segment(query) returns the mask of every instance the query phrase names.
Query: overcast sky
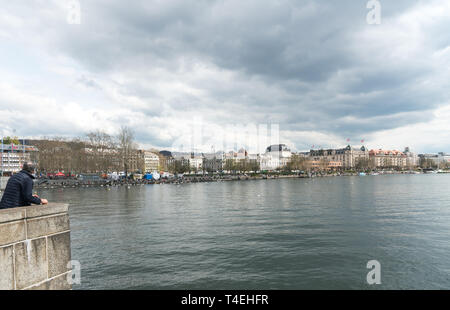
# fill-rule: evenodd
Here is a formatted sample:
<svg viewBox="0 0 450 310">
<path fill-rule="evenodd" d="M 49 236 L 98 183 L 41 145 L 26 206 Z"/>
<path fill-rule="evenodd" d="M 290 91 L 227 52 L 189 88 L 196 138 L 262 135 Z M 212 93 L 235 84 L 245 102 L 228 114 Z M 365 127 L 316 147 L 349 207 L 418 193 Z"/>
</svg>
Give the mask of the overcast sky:
<svg viewBox="0 0 450 310">
<path fill-rule="evenodd" d="M 212 125 L 223 128 L 232 124 L 279 124 L 281 142 L 296 150 L 309 150 L 311 146 L 334 147 L 346 146 L 348 138 L 353 146 L 360 145 L 363 138 L 370 148 L 401 149 L 408 145 L 416 152 L 450 151 L 450 4 L 449 0 L 433 1 L 381 0 L 381 25 L 368 25 L 366 0 L 317 1 L 247 0 L 230 1 L 196 0 L 123 1 L 119 0 L 80 0 L 81 24 L 68 23 L 68 0 L 16 0 L 3 2 L 0 11 L 0 134 L 31 137 L 48 136 L 80 136 L 97 128 L 115 135 L 122 124 L 133 127 L 141 147 L 169 148 L 176 140 L 186 136 L 193 121 L 202 123 L 204 134 L 211 133 Z"/>
</svg>

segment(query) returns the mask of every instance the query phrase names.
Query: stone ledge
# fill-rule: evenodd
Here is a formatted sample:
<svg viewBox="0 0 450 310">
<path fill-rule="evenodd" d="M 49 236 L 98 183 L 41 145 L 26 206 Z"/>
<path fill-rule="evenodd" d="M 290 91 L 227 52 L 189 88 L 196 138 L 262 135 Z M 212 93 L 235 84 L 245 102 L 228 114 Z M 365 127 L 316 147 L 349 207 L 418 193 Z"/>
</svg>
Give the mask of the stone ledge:
<svg viewBox="0 0 450 310">
<path fill-rule="evenodd" d="M 68 213 L 69 208 L 69 204 L 57 203 L 51 203 L 47 205 L 36 205 L 6 209 L 0 209 L 0 223 L 4 223 L 8 222 L 15 221 L 27 218 L 33 218 L 58 214 L 64 213 Z"/>
<path fill-rule="evenodd" d="M 29 219 L 26 221 L 27 229 L 27 239 L 39 238 L 38 237 L 51 235 L 70 230 L 69 215 L 67 214 L 54 215 Z"/>
<path fill-rule="evenodd" d="M 45 235 L 52 234 L 64 231 L 69 230 L 68 204 L 56 203 L 52 203 L 48 205 L 37 205 L 0 210 L 0 247 L 29 239 L 33 239 Z"/>
<path fill-rule="evenodd" d="M 21 220 L 26 218 L 26 208 L 22 207 L 20 208 L 4 209 L 0 210 L 0 224 L 2 223 L 6 223 Z"/>
<path fill-rule="evenodd" d="M 71 289 L 71 285 L 66 280 L 71 268 L 66 267 L 71 258 L 70 239 L 70 223 L 67 204 L 50 204 L 48 205 L 38 205 L 0 210 L 0 289 Z"/>
<path fill-rule="evenodd" d="M 51 203 L 47 205 L 34 205 L 26 207 L 25 206 L 26 212 L 26 216 L 28 219 L 33 218 L 47 216 L 51 215 L 64 213 L 68 213 L 69 206 L 68 204 L 56 203 Z"/>
</svg>

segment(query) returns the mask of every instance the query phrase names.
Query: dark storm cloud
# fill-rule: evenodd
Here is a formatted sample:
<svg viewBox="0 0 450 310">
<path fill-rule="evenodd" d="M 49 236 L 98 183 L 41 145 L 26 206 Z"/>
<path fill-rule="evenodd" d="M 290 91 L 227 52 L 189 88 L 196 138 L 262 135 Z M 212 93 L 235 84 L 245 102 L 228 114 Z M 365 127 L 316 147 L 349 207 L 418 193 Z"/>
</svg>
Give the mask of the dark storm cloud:
<svg viewBox="0 0 450 310">
<path fill-rule="evenodd" d="M 64 33 L 64 39 L 61 45 L 76 58 L 95 68 L 102 69 L 112 68 L 124 62 L 143 57 L 157 64 L 167 64 L 182 55 L 207 59 L 222 67 L 277 79 L 298 79 L 310 82 L 324 79 L 340 68 L 345 68 L 357 61 L 347 47 L 350 42 L 349 34 L 365 26 L 365 17 L 368 11 L 365 7 L 366 1 L 341 1 L 337 4 L 326 1 L 158 1 L 135 1 L 131 4 L 125 4 L 121 1 L 98 1 L 94 2 L 82 2 L 84 15 L 83 24 L 78 28 L 72 27 L 70 33 Z M 408 7 L 405 0 L 383 5 L 383 16 L 387 17 Z"/>
<path fill-rule="evenodd" d="M 287 130 L 307 130 L 343 136 L 358 136 L 430 120 L 429 112 L 448 100 L 448 92 L 442 92 L 435 69 L 432 65 L 432 52 L 448 47 L 447 23 L 433 26 L 419 51 L 409 44 L 415 41 L 400 33 L 405 25 L 398 26 L 396 19 L 422 1 L 382 1 L 382 26 L 371 26 L 366 23 L 367 0 L 324 1 L 221 1 L 134 1 L 105 0 L 101 1 L 82 1 L 82 25 L 64 25 L 49 31 L 51 48 L 73 59 L 86 70 L 96 75 L 121 76 L 121 82 L 114 82 L 120 94 L 126 97 L 134 97 L 144 104 L 133 106 L 133 111 L 139 111 L 149 116 L 161 116 L 177 112 L 196 112 L 214 122 L 278 122 Z M 194 74 L 199 64 L 214 68 L 214 73 L 203 78 Z M 149 132 L 141 136 L 151 143 L 167 141 Z M 183 82 L 186 87 L 161 93 L 161 88 Z M 88 87 L 100 87 L 95 81 L 82 77 L 78 81 Z M 53 27 L 56 23 L 47 22 Z"/>
</svg>

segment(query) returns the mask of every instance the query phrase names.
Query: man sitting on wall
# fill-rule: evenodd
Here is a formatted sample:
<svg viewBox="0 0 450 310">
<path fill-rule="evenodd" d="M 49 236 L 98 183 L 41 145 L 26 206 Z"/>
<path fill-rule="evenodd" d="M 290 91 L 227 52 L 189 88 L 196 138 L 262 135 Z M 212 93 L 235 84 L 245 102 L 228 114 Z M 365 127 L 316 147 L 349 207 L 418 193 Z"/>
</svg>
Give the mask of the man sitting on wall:
<svg viewBox="0 0 450 310">
<path fill-rule="evenodd" d="M 24 163 L 22 170 L 18 173 L 10 177 L 5 189 L 3 196 L 0 202 L 0 209 L 12 208 L 17 207 L 25 206 L 29 206 L 33 203 L 34 204 L 46 204 L 49 202 L 45 199 L 42 199 L 37 196 L 32 194 L 35 167 L 33 163 L 29 162 Z"/>
</svg>

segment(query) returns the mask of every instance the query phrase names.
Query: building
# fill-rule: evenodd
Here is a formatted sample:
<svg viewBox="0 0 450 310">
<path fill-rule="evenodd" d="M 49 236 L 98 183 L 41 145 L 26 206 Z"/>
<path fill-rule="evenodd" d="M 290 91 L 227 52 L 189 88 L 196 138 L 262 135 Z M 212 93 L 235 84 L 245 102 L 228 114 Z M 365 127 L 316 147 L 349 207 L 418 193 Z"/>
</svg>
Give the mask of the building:
<svg viewBox="0 0 450 310">
<path fill-rule="evenodd" d="M 215 153 L 217 154 L 204 154 L 203 157 L 203 169 L 207 172 L 209 173 L 214 172 L 221 172 L 223 169 L 223 159 L 224 153 L 218 153 L 220 154 Z"/>
<path fill-rule="evenodd" d="M 142 173 L 142 169 L 144 165 L 144 151 L 142 150 L 130 150 L 130 152 L 124 156 L 123 155 L 124 166 L 125 172 L 130 173 L 137 173 L 135 172 Z"/>
<path fill-rule="evenodd" d="M 23 164 L 28 161 L 36 161 L 34 155 L 39 151 L 35 146 L 25 145 L 4 144 L 0 144 L 0 171 L 5 175 L 10 175 L 19 172 L 22 168 Z"/>
<path fill-rule="evenodd" d="M 194 153 L 192 153 L 190 158 L 189 159 L 189 165 L 192 172 L 198 172 L 203 171 L 203 156 L 198 155 L 194 155 Z"/>
<path fill-rule="evenodd" d="M 405 154 L 406 158 L 406 166 L 409 168 L 411 168 L 419 166 L 419 159 L 418 155 L 412 152 L 411 152 L 409 147 L 406 147 L 403 153 Z"/>
<path fill-rule="evenodd" d="M 363 146 L 360 148 L 354 148 L 349 145 L 347 147 L 339 149 L 314 150 L 310 150 L 309 155 L 309 160 L 319 162 L 334 162 L 333 166 L 337 167 L 341 167 L 345 169 L 350 169 L 355 168 L 359 165 L 368 165 L 369 159 L 369 151 Z M 338 161 L 341 164 L 337 164 Z"/>
<path fill-rule="evenodd" d="M 450 154 L 442 152 L 440 152 L 436 154 L 420 154 L 418 155 L 419 159 L 419 163 L 422 167 L 423 168 L 445 168 L 450 166 Z"/>
<path fill-rule="evenodd" d="M 143 151 L 143 163 L 142 172 L 145 173 L 151 173 L 157 171 L 159 171 L 160 165 L 160 157 L 157 153 L 149 151 Z"/>
<path fill-rule="evenodd" d="M 266 148 L 266 152 L 259 157 L 260 165 L 260 170 L 275 170 L 283 167 L 287 165 L 291 158 L 292 154 L 290 149 L 284 144 L 275 144 L 277 145 L 272 145 Z"/>
<path fill-rule="evenodd" d="M 193 152 L 189 153 L 179 152 L 175 152 L 172 154 L 173 158 L 170 162 L 172 165 L 172 170 L 174 165 L 177 167 L 177 170 L 180 170 L 181 167 L 184 172 L 198 172 L 203 170 L 203 156 L 197 154 L 197 155 Z"/>
<path fill-rule="evenodd" d="M 172 157 L 168 159 L 168 171 L 175 173 L 186 173 L 190 172 L 191 169 L 190 164 L 190 156 L 192 156 L 188 153 L 174 153 L 176 152 L 172 153 Z"/>
<path fill-rule="evenodd" d="M 279 158 L 274 157 L 269 154 L 262 154 L 260 157 L 260 169 L 263 171 L 271 171 L 280 168 L 280 162 Z"/>
<path fill-rule="evenodd" d="M 407 165 L 407 156 L 402 152 L 395 150 L 384 150 L 380 149 L 378 150 L 371 150 L 369 153 L 371 167 L 376 168 L 405 168 Z"/>
<path fill-rule="evenodd" d="M 172 163 L 173 165 L 173 160 L 174 160 L 171 152 L 169 151 L 163 150 L 158 153 L 160 167 L 162 171 L 169 171 L 169 168 Z"/>
<path fill-rule="evenodd" d="M 315 160 L 311 160 L 307 162 L 307 165 L 310 169 L 315 170 L 338 170 L 342 169 L 343 165 L 342 162 L 338 161 L 331 161 L 323 160 L 319 161 Z"/>
<path fill-rule="evenodd" d="M 257 154 L 249 154 L 246 149 L 241 148 L 238 152 L 231 151 L 223 154 L 222 169 L 229 172 L 233 171 L 248 172 L 254 172 L 260 170 L 260 156 Z M 217 163 L 218 166 L 218 160 Z"/>
<path fill-rule="evenodd" d="M 442 152 L 438 153 L 438 161 L 440 166 L 443 165 L 441 166 L 449 167 L 450 165 L 450 154 Z"/>
</svg>

